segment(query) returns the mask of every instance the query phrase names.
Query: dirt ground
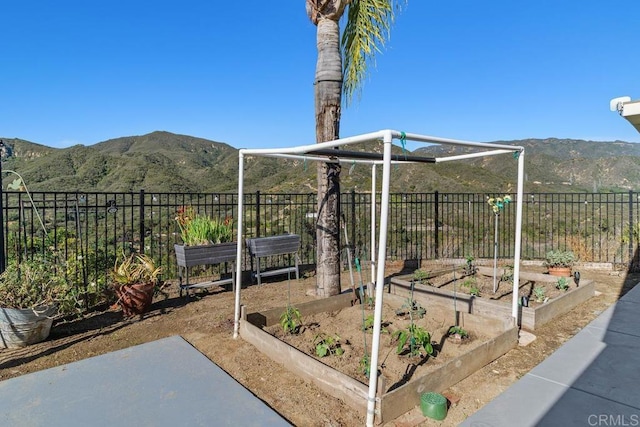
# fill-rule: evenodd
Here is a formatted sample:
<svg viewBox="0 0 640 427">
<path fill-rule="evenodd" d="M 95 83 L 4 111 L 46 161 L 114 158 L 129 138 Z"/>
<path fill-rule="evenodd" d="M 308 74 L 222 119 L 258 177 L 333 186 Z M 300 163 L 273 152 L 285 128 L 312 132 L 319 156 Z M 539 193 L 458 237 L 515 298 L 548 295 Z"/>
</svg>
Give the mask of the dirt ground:
<svg viewBox="0 0 640 427">
<path fill-rule="evenodd" d="M 273 408 L 291 423 L 298 426 L 357 426 L 366 424 L 364 411 L 355 411 L 340 401 L 294 375 L 259 352 L 241 338 L 233 339 L 234 296 L 231 292 L 216 288 L 195 297 L 179 297 L 174 285 L 166 289 L 168 295 L 158 296 L 150 312 L 141 318 L 124 319 L 120 310 L 112 309 L 96 313 L 83 319 L 55 324 L 47 341 L 20 349 L 0 349 L 0 380 L 3 380 L 174 335 L 180 335 L 211 360 Z M 456 425 L 490 401 L 543 360 L 637 283 L 640 279 L 638 274 L 628 275 L 624 272 L 580 269 L 582 278 L 595 280 L 598 295 L 536 331 L 536 340 L 527 346 L 515 348 L 446 391 L 452 403 L 446 419 L 438 422 L 423 418 L 418 408 L 386 426 L 445 426 Z M 315 299 L 307 291 L 315 286 L 315 277 L 309 275 L 299 280 L 275 277 L 259 286 L 249 286 L 242 290 L 242 303 L 252 312 L 286 305 L 289 292 L 292 304 Z M 387 269 L 388 275 L 401 273 L 402 264 L 392 264 Z M 347 271 L 343 277 L 343 287 L 346 291 L 350 286 L 350 279 Z"/>
<path fill-rule="evenodd" d="M 379 343 L 379 379 L 383 379 L 385 383 L 384 391 L 388 392 L 400 387 L 410 381 L 425 376 L 461 355 L 481 345 L 499 333 L 494 331 L 490 333 L 480 328 L 469 326 L 470 322 L 466 322 L 464 330 L 469 335 L 459 340 L 450 339 L 448 332 L 451 327 L 455 326 L 456 317 L 452 308 L 436 303 L 415 305 L 413 311 L 409 313 L 410 304 L 407 299 L 394 295 L 385 295 L 382 307 L 382 326 Z M 368 377 L 363 357 L 371 352 L 373 320 L 373 306 L 370 310 L 367 304 L 357 304 L 338 311 L 330 311 L 304 316 L 302 320 L 302 325 L 296 333 L 285 333 L 279 324 L 267 327 L 266 331 L 282 341 L 313 357 L 317 357 L 316 345 L 321 344 L 321 350 L 328 346 L 333 348 L 332 352 L 321 358 L 323 363 L 368 386 Z M 411 324 L 430 334 L 426 341 L 431 344 L 431 355 L 419 342 L 414 345 L 412 354 L 409 339 L 404 345 L 397 334 L 407 332 Z M 367 327 L 367 318 L 369 318 L 371 327 Z M 344 354 L 335 354 L 340 350 Z M 399 355 L 397 346 L 401 347 Z"/>
</svg>

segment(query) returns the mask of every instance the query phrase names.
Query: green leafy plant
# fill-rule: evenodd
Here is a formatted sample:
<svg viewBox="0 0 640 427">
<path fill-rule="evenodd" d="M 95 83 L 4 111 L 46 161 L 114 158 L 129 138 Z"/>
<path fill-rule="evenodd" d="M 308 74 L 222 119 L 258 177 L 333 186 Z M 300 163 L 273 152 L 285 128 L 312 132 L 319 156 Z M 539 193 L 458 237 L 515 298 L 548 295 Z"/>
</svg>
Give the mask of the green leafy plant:
<svg viewBox="0 0 640 427">
<path fill-rule="evenodd" d="M 551 250 L 546 253 L 545 258 L 544 265 L 548 267 L 572 267 L 576 260 L 574 252 L 566 250 Z"/>
<path fill-rule="evenodd" d="M 324 357 L 330 355 L 341 356 L 344 352 L 340 345 L 340 337 L 337 335 L 332 336 L 321 333 L 315 336 L 314 341 L 316 355 L 319 357 Z"/>
<path fill-rule="evenodd" d="M 198 214 L 195 211 L 192 207 L 188 206 L 179 209 L 175 219 L 179 227 L 183 243 L 188 246 L 214 244 L 229 242 L 233 241 L 233 222 L 230 217 L 223 220 Z"/>
<path fill-rule="evenodd" d="M 359 364 L 360 370 L 368 379 L 370 375 L 370 364 L 371 362 L 370 357 L 367 353 L 360 359 Z"/>
<path fill-rule="evenodd" d="M 569 287 L 569 283 L 566 277 L 561 277 L 557 280 L 556 287 L 556 288 L 563 291 L 567 291 Z"/>
<path fill-rule="evenodd" d="M 421 284 L 429 284 L 429 281 L 430 275 L 427 271 L 420 269 L 418 269 L 414 271 L 413 278 L 415 281 Z"/>
<path fill-rule="evenodd" d="M 471 277 L 466 280 L 462 283 L 462 286 L 468 289 L 469 294 L 473 296 L 480 296 L 480 289 L 477 287 L 476 282 L 477 284 L 475 277 Z"/>
<path fill-rule="evenodd" d="M 411 297 L 409 297 L 400 309 L 396 310 L 396 315 L 400 316 L 404 316 L 409 315 L 412 319 L 415 317 L 419 318 L 423 318 L 426 313 L 426 309 L 418 302 Z"/>
<path fill-rule="evenodd" d="M 544 287 L 540 286 L 535 286 L 533 290 L 534 297 L 536 302 L 541 303 L 545 301 L 546 295 L 546 291 Z"/>
<path fill-rule="evenodd" d="M 364 319 L 363 324 L 362 330 L 365 331 L 371 331 L 374 325 L 374 316 L 375 315 L 371 314 Z"/>
<path fill-rule="evenodd" d="M 37 310 L 44 307 L 55 305 L 60 314 L 80 313 L 80 308 L 78 304 L 78 293 L 66 280 L 64 268 L 55 262 L 55 257 L 39 254 L 33 254 L 30 258 L 19 261 L 14 259 L 7 265 L 5 270 L 0 276 L 0 306 L 8 308 Z"/>
<path fill-rule="evenodd" d="M 468 254 L 465 258 L 465 274 L 467 275 L 471 275 L 475 274 L 477 270 L 473 262 L 476 259 L 472 256 Z"/>
<path fill-rule="evenodd" d="M 508 265 L 504 267 L 503 272 L 500 278 L 501 283 L 502 282 L 511 282 L 512 284 L 514 277 L 514 270 L 513 266 L 509 265 Z"/>
<path fill-rule="evenodd" d="M 397 346 L 396 353 L 400 354 L 406 351 L 412 356 L 417 356 L 422 354 L 422 349 L 428 355 L 432 355 L 434 351 L 431 341 L 431 334 L 419 326 L 412 323 L 407 329 L 401 329 L 394 332 L 392 338 L 397 341 Z"/>
<path fill-rule="evenodd" d="M 469 337 L 469 333 L 466 330 L 459 326 L 453 326 L 448 330 L 448 335 L 451 336 L 457 337 L 460 339 L 464 339 Z"/>
<path fill-rule="evenodd" d="M 366 317 L 363 321 L 363 323 L 362 330 L 368 332 L 372 332 L 374 324 L 374 314 L 370 314 L 366 316 Z M 389 324 L 383 320 L 381 322 L 381 333 L 387 333 L 388 331 L 385 326 Z"/>
<path fill-rule="evenodd" d="M 300 326 L 301 320 L 301 316 L 300 311 L 296 308 L 290 305 L 288 305 L 285 311 L 280 317 L 280 324 L 286 334 L 287 333 L 294 334 L 298 332 Z"/>
</svg>

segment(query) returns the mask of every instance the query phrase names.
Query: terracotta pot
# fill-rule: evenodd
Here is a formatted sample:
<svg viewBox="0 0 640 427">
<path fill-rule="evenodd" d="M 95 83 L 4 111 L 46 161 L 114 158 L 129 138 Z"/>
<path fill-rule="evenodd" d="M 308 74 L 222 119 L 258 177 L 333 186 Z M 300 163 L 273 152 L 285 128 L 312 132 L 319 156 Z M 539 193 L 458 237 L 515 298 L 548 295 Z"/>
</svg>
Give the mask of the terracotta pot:
<svg viewBox="0 0 640 427">
<path fill-rule="evenodd" d="M 145 313 L 149 308 L 152 302 L 155 287 L 155 283 L 150 282 L 148 283 L 144 283 L 125 285 L 115 289 L 115 292 L 118 297 L 118 302 L 123 311 L 124 315 L 128 317 Z"/>
<path fill-rule="evenodd" d="M 570 277 L 572 271 L 571 267 L 553 267 L 549 266 L 548 269 L 549 275 L 561 277 Z"/>
</svg>

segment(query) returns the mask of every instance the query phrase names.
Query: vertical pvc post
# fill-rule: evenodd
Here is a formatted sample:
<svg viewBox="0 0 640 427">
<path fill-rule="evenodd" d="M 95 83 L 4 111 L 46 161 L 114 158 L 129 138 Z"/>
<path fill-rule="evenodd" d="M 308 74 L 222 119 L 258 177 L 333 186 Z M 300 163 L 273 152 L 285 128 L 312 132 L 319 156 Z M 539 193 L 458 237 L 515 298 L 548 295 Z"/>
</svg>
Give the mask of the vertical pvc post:
<svg viewBox="0 0 640 427">
<path fill-rule="evenodd" d="M 376 198 L 376 165 L 375 162 L 372 166 L 372 171 L 371 202 L 371 224 L 370 228 L 371 236 L 370 256 L 371 260 L 371 278 L 370 278 L 372 286 L 367 292 L 370 297 L 374 296 L 373 295 L 373 283 L 375 283 L 376 271 L 375 255 L 376 251 L 376 211 L 377 207 Z"/>
<path fill-rule="evenodd" d="M 494 213 L 495 220 L 494 221 L 494 253 L 493 276 L 493 292 L 495 295 L 497 288 L 497 266 L 498 244 L 498 214 Z"/>
<path fill-rule="evenodd" d="M 514 256 L 514 272 L 512 298 L 512 313 L 517 326 L 518 314 L 518 296 L 520 267 L 521 249 L 522 210 L 523 204 L 524 166 L 524 158 L 525 152 L 523 147 L 518 153 L 518 168 L 517 189 L 516 220 L 515 229 Z"/>
<path fill-rule="evenodd" d="M 242 150 L 239 151 L 239 168 L 238 191 L 238 206 L 237 213 L 238 217 L 237 224 L 237 244 L 235 285 L 235 304 L 234 327 L 233 338 L 236 339 L 239 334 L 240 308 L 240 297 L 242 277 L 242 253 L 243 243 L 242 239 L 243 233 L 243 207 L 244 185 L 244 156 Z"/>
<path fill-rule="evenodd" d="M 378 363 L 382 313 L 382 309 L 384 282 L 387 236 L 387 231 L 389 204 L 390 170 L 391 164 L 391 149 L 392 135 L 390 131 L 384 133 L 383 176 L 382 180 L 380 218 L 378 249 L 378 260 L 376 282 L 375 291 L 376 289 L 372 346 L 371 353 L 369 386 L 367 404 L 367 427 L 373 427 L 374 425 L 376 400 Z"/>
</svg>

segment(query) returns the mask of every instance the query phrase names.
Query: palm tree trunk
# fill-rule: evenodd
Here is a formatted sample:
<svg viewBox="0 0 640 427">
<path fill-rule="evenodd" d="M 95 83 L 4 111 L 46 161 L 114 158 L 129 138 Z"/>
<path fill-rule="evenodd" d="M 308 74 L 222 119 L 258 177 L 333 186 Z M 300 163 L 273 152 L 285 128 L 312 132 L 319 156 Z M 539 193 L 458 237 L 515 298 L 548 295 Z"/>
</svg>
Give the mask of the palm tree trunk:
<svg viewBox="0 0 640 427">
<path fill-rule="evenodd" d="M 340 192 L 340 184 L 339 180 L 340 164 L 330 160 L 325 163 L 318 163 L 317 177 L 318 183 L 318 212 L 316 228 L 317 246 L 317 261 L 316 272 L 317 278 L 316 291 L 319 296 L 332 296 L 341 293 L 340 278 L 340 206 L 339 202 Z M 320 19 L 317 24 L 317 39 L 318 59 L 316 67 L 315 90 L 316 141 L 322 142 L 338 139 L 341 110 L 342 78 L 342 64 L 339 40 L 340 35 L 338 22 L 330 19 Z"/>
</svg>

